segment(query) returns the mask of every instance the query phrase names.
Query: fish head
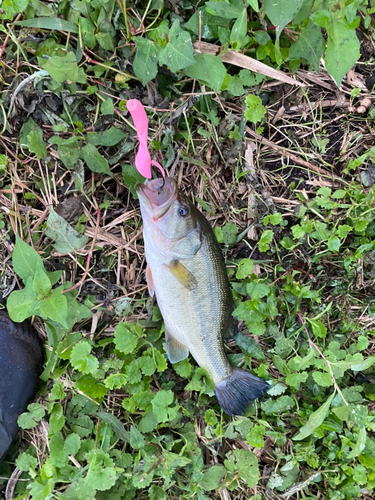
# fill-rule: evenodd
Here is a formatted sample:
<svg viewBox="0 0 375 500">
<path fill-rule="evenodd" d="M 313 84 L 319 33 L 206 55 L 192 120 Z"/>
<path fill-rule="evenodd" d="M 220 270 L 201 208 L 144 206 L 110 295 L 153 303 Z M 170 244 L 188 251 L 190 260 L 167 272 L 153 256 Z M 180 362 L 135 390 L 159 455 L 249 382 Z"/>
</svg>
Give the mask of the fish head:
<svg viewBox="0 0 375 500">
<path fill-rule="evenodd" d="M 176 182 L 169 178 L 162 179 L 158 178 L 136 186 L 136 190 L 140 203 L 144 226 L 149 226 L 154 233 L 157 233 L 165 239 L 170 240 L 179 240 L 185 237 L 197 228 L 197 222 L 191 205 L 187 198 L 179 191 Z"/>
</svg>

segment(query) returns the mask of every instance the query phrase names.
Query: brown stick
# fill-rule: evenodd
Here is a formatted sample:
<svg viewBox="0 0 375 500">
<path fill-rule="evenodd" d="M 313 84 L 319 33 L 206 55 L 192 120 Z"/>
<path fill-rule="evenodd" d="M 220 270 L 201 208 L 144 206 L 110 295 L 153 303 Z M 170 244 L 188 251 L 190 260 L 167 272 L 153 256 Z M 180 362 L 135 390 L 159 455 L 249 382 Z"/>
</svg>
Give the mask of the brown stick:
<svg viewBox="0 0 375 500">
<path fill-rule="evenodd" d="M 203 54 L 207 53 L 220 56 L 223 62 L 244 68 L 285 83 L 302 87 L 305 87 L 306 85 L 288 76 L 282 72 L 271 67 L 244 54 L 231 50 L 221 53 L 222 47 L 206 42 L 198 41 L 193 44 L 193 47 L 196 52 Z"/>
</svg>

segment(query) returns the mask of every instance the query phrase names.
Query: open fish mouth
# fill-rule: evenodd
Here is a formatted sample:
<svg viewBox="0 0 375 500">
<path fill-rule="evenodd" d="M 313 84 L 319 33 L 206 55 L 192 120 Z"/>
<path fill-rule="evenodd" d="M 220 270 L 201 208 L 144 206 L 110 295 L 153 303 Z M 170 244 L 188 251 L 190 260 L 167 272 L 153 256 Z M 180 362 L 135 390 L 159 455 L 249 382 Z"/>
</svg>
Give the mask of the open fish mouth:
<svg viewBox="0 0 375 500">
<path fill-rule="evenodd" d="M 147 180 L 145 184 L 138 184 L 136 187 L 136 191 L 141 202 L 147 206 L 153 218 L 158 219 L 162 217 L 168 210 L 173 202 L 177 199 L 178 193 L 176 183 L 172 180 L 168 178 L 163 179 L 161 178 L 151 180 Z"/>
</svg>

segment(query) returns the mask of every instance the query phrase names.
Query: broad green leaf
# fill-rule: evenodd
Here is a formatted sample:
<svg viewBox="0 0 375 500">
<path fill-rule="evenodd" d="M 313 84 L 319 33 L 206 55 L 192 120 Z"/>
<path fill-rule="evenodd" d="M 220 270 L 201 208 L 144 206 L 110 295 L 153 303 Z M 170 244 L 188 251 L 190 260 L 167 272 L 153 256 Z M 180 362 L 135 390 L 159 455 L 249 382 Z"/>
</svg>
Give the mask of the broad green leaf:
<svg viewBox="0 0 375 500">
<path fill-rule="evenodd" d="M 193 78 L 205 83 L 215 91 L 220 92 L 225 77 L 227 73 L 224 65 L 222 62 L 220 57 L 209 54 L 196 54 L 192 65 L 185 68 L 184 71 L 189 78 Z"/>
<path fill-rule="evenodd" d="M 238 269 L 236 273 L 236 278 L 241 280 L 247 278 L 253 271 L 255 266 L 251 259 L 242 259 L 238 265 Z"/>
<path fill-rule="evenodd" d="M 369 344 L 369 340 L 367 336 L 362 335 L 357 338 L 357 349 L 358 351 L 362 351 L 368 348 Z"/>
<path fill-rule="evenodd" d="M 33 288 L 33 282 L 32 278 L 29 278 L 24 289 L 17 291 L 13 291 L 9 296 L 7 302 L 7 310 L 12 321 L 21 322 L 30 317 L 38 313 L 41 302 L 38 297 Z"/>
<path fill-rule="evenodd" d="M 290 60 L 297 60 L 301 58 L 305 59 L 311 66 L 314 70 L 319 71 L 320 65 L 320 59 L 323 57 L 325 48 L 325 42 L 320 28 L 310 20 L 307 26 L 301 30 L 301 33 L 298 39 L 290 48 L 288 56 Z"/>
<path fill-rule="evenodd" d="M 166 370 L 168 366 L 166 358 L 160 351 L 155 351 L 154 354 L 154 359 L 156 363 L 156 368 L 159 373 L 162 372 Z"/>
<path fill-rule="evenodd" d="M 351 460 L 359 456 L 365 448 L 366 447 L 367 435 L 366 429 L 367 428 L 364 427 L 360 428 L 357 436 L 357 440 L 351 452 L 346 455 L 346 460 Z"/>
<path fill-rule="evenodd" d="M 99 133 L 95 132 L 87 132 L 87 140 L 88 144 L 92 144 L 94 146 L 104 146 L 108 147 L 116 145 L 127 136 L 122 130 L 112 126 L 108 130 Z"/>
<path fill-rule="evenodd" d="M 332 75 L 338 86 L 340 86 L 342 80 L 346 73 L 351 69 L 358 59 L 360 55 L 359 49 L 360 45 L 355 29 L 343 18 L 341 12 L 337 11 L 333 14 L 328 11 L 317 11 L 310 16 L 313 22 L 327 30 L 328 38 L 325 59 L 326 70 Z"/>
<path fill-rule="evenodd" d="M 106 377 L 103 382 L 105 386 L 106 387 L 112 390 L 115 388 L 120 389 L 126 384 L 127 378 L 125 374 L 113 373 Z"/>
<path fill-rule="evenodd" d="M 238 230 L 237 226 L 233 223 L 231 222 L 227 222 L 222 229 L 223 231 L 223 243 L 227 245 L 231 245 L 235 243 L 237 238 Z"/>
<path fill-rule="evenodd" d="M 58 432 L 49 439 L 50 459 L 51 464 L 56 467 L 62 467 L 66 465 L 68 461 L 67 453 L 64 453 L 64 440 L 61 432 Z"/>
<path fill-rule="evenodd" d="M 97 499 L 97 492 L 92 485 L 88 483 L 84 477 L 79 477 L 69 484 L 69 485 L 63 495 L 69 500 L 73 499 L 95 500 Z"/>
<path fill-rule="evenodd" d="M 35 121 L 30 117 L 27 122 L 22 125 L 21 131 L 19 140 L 20 146 L 30 149 L 30 145 L 33 150 L 32 152 L 38 151 L 40 153 L 42 152 L 38 150 L 45 148 L 43 138 L 43 131 Z M 40 146 L 38 143 L 39 139 L 42 143 Z"/>
<path fill-rule="evenodd" d="M 145 441 L 142 435 L 138 430 L 137 428 L 132 425 L 130 428 L 129 441 L 129 443 L 132 449 L 139 449 L 144 447 L 145 443 Z"/>
<path fill-rule="evenodd" d="M 185 29 L 191 30 L 194 34 L 198 36 L 201 31 L 202 39 L 209 41 L 210 40 L 214 40 L 218 38 L 218 27 L 228 27 L 228 20 L 219 16 L 208 13 L 205 7 L 198 8 L 185 25 Z M 201 30 L 198 28 L 201 27 Z"/>
<path fill-rule="evenodd" d="M 270 290 L 269 286 L 257 280 L 255 281 L 247 284 L 246 286 L 246 290 L 247 294 L 251 297 L 252 300 L 258 300 L 261 298 L 268 296 L 271 290 Z"/>
<path fill-rule="evenodd" d="M 58 271 L 46 271 L 46 273 L 49 279 L 52 286 L 56 285 L 58 283 L 62 276 L 62 271 L 60 270 Z"/>
<path fill-rule="evenodd" d="M 3 154 L 0 154 L 0 173 L 5 171 L 9 161 L 9 157 Z"/>
<path fill-rule="evenodd" d="M 17 235 L 16 238 L 16 243 L 12 255 L 12 260 L 13 268 L 17 275 L 26 283 L 28 278 L 34 278 L 37 268 L 41 263 L 43 266 L 43 262 L 39 254 L 30 246 L 26 243 Z"/>
<path fill-rule="evenodd" d="M 327 400 L 324 404 L 320 406 L 320 408 L 311 414 L 308 421 L 299 431 L 293 438 L 293 440 L 302 440 L 311 435 L 321 425 L 328 414 L 331 403 L 336 393 L 333 393 Z"/>
<path fill-rule="evenodd" d="M 265 356 L 263 352 L 261 347 L 255 342 L 254 338 L 240 332 L 236 337 L 236 343 L 248 356 L 253 357 L 259 360 L 265 360 Z"/>
<path fill-rule="evenodd" d="M 152 484 L 148 492 L 150 500 L 167 500 L 167 494 L 161 487 L 154 484 Z"/>
<path fill-rule="evenodd" d="M 91 487 L 100 491 L 106 491 L 112 488 L 116 482 L 117 478 L 116 468 L 114 466 L 114 462 L 107 453 L 100 449 L 90 450 L 88 456 L 92 456 L 88 460 L 88 472 L 86 478 L 86 483 Z"/>
<path fill-rule="evenodd" d="M 174 394 L 171 390 L 166 391 L 162 390 L 156 394 L 154 399 L 151 402 L 153 409 L 153 411 L 159 422 L 167 422 L 168 418 L 168 412 L 171 418 L 171 414 L 175 414 L 175 410 L 168 408 L 172 403 L 174 399 Z"/>
<path fill-rule="evenodd" d="M 360 404 L 350 404 L 349 407 L 349 411 L 348 415 L 351 421 L 361 429 L 366 427 L 367 424 L 368 426 L 368 409 L 366 405 Z"/>
<path fill-rule="evenodd" d="M 25 21 L 16 21 L 13 25 L 25 27 L 45 29 L 55 30 L 74 33 L 78 33 L 78 27 L 71 22 L 65 20 L 58 17 L 36 17 L 38 18 L 23 20 Z"/>
<path fill-rule="evenodd" d="M 175 468 L 176 467 L 183 467 L 191 463 L 190 459 L 178 454 L 165 450 L 164 449 L 163 454 L 163 455 L 166 460 L 165 461 L 167 466 Z"/>
<path fill-rule="evenodd" d="M 250 431 L 246 436 L 246 440 L 250 445 L 251 446 L 260 449 L 264 446 L 264 438 L 266 431 L 266 430 L 265 426 L 261 425 L 254 425 Z"/>
<path fill-rule="evenodd" d="M 17 422 L 19 426 L 23 429 L 30 429 L 36 427 L 41 419 L 45 416 L 45 408 L 40 404 L 36 403 L 32 403 L 27 406 L 27 412 L 23 413 L 18 417 Z"/>
<path fill-rule="evenodd" d="M 308 320 L 312 327 L 313 334 L 317 337 L 321 338 L 325 338 L 327 334 L 327 329 L 323 323 L 319 320 L 310 320 L 311 319 Z"/>
<path fill-rule="evenodd" d="M 333 385 L 333 381 L 332 377 L 329 373 L 317 371 L 312 372 L 312 376 L 314 380 L 319 386 L 324 387 L 329 387 Z"/>
<path fill-rule="evenodd" d="M 113 40 L 110 34 L 104 32 L 100 32 L 95 34 L 95 38 L 98 42 L 100 46 L 104 49 L 109 51 L 113 51 L 114 49 L 114 45 Z"/>
<path fill-rule="evenodd" d="M 269 399 L 265 402 L 261 404 L 262 409 L 265 413 L 267 415 L 279 414 L 289 410 L 295 406 L 295 401 L 289 396 L 280 396 L 275 400 Z"/>
<path fill-rule="evenodd" d="M 252 489 L 258 483 L 260 474 L 259 475 L 259 470 L 258 461 L 254 453 L 248 450 L 240 449 L 235 449 L 233 453 L 235 460 L 235 469 L 238 473 L 241 478 L 244 479 L 248 486 Z M 224 463 L 228 469 L 228 461 L 225 459 Z"/>
<path fill-rule="evenodd" d="M 50 280 L 46 272 L 42 263 L 38 261 L 38 264 L 35 275 L 33 281 L 33 287 L 34 291 L 39 298 L 43 298 L 50 293 L 52 288 Z"/>
<path fill-rule="evenodd" d="M 72 456 L 76 455 L 80 448 L 81 444 L 81 440 L 78 434 L 74 433 L 67 435 L 64 445 L 64 450 L 68 455 L 72 455 Z"/>
<path fill-rule="evenodd" d="M 192 366 L 189 361 L 188 358 L 185 359 L 173 365 L 173 367 L 177 374 L 184 378 L 188 378 L 191 374 Z"/>
<path fill-rule="evenodd" d="M 135 394 L 131 398 L 135 405 L 135 407 L 137 407 L 142 410 L 144 410 L 148 407 L 155 396 L 150 390 L 146 390 L 148 391 L 143 391 L 139 393 Z"/>
<path fill-rule="evenodd" d="M 129 434 L 125 429 L 123 425 L 119 419 L 112 414 L 111 413 L 101 412 L 97 412 L 96 415 L 107 424 L 111 428 L 118 438 L 125 442 L 129 442 Z"/>
<path fill-rule="evenodd" d="M 62 404 L 59 403 L 55 404 L 51 412 L 50 411 L 49 420 L 50 428 L 53 433 L 56 433 L 60 431 L 64 426 L 66 421 L 63 413 L 63 409 Z"/>
<path fill-rule="evenodd" d="M 277 213 L 267 216 L 264 220 L 264 225 L 267 225 L 269 221 L 269 223 L 275 226 L 281 224 L 283 220 L 281 213 L 277 212 Z M 266 221 L 267 219 L 267 223 Z"/>
<path fill-rule="evenodd" d="M 375 356 L 369 356 L 367 359 L 362 362 L 353 362 L 350 364 L 350 368 L 354 371 L 362 371 L 367 369 L 372 366 L 375 362 Z"/>
<path fill-rule="evenodd" d="M 56 144 L 58 147 L 57 152 L 60 159 L 67 168 L 71 168 L 75 166 L 78 161 L 80 157 L 80 153 L 79 148 L 80 142 L 79 138 L 74 136 L 69 138 L 65 140 L 57 136 L 55 136 L 50 138 L 48 142 L 52 144 Z"/>
<path fill-rule="evenodd" d="M 29 3 L 29 0 L 3 0 L 1 4 L 1 9 L 3 10 L 6 17 L 4 18 L 12 20 L 14 15 L 17 14 L 17 15 L 23 12 L 27 7 Z"/>
<path fill-rule="evenodd" d="M 94 25 L 90 19 L 85 18 L 81 16 L 79 19 L 80 32 L 81 32 L 82 39 L 82 43 L 88 47 L 88 48 L 92 49 L 95 47 L 96 43 L 95 33 L 96 29 Z"/>
<path fill-rule="evenodd" d="M 147 433 L 153 431 L 158 425 L 158 420 L 153 411 L 149 411 L 144 414 L 144 415 L 140 421 L 138 427 L 139 431 L 143 433 Z"/>
<path fill-rule="evenodd" d="M 40 302 L 40 311 L 48 318 L 61 324 L 66 328 L 68 328 L 67 321 L 68 310 L 66 297 L 62 293 L 62 287 L 57 287 L 52 293 L 50 297 Z"/>
<path fill-rule="evenodd" d="M 338 226 L 336 233 L 340 238 L 346 238 L 349 232 L 350 232 L 354 229 L 353 228 L 345 224 Z"/>
<path fill-rule="evenodd" d="M 118 350 L 124 354 L 128 354 L 132 352 L 137 347 L 138 341 L 138 337 L 131 332 L 131 326 L 125 323 L 119 323 L 115 329 L 114 338 L 114 342 Z"/>
<path fill-rule="evenodd" d="M 57 252 L 63 254 L 72 253 L 86 245 L 88 238 L 78 233 L 64 218 L 58 215 L 51 207 L 47 222 L 46 230 L 46 234 L 53 242 L 53 246 Z"/>
<path fill-rule="evenodd" d="M 246 2 L 247 2 L 249 6 L 253 8 L 255 12 L 258 12 L 259 11 L 259 7 L 258 0 L 246 0 Z"/>
<path fill-rule="evenodd" d="M 248 95 L 245 100 L 246 108 L 244 114 L 247 120 L 253 123 L 257 123 L 265 116 L 266 110 L 262 103 L 261 99 L 255 95 Z"/>
<path fill-rule="evenodd" d="M 299 390 L 300 386 L 300 384 L 306 382 L 308 376 L 308 372 L 302 372 L 300 373 L 293 373 L 288 375 L 285 379 L 285 383 L 290 386 L 296 390 Z"/>
<path fill-rule="evenodd" d="M 87 340 L 82 340 L 75 345 L 74 345 L 71 352 L 70 359 L 72 366 L 82 373 L 88 374 L 92 374 L 97 370 L 99 366 L 99 362 L 94 356 L 90 354 L 92 349 L 90 344 Z"/>
<path fill-rule="evenodd" d="M 136 194 L 135 187 L 136 185 L 144 182 L 144 178 L 138 171 L 135 166 L 136 165 L 121 164 L 122 170 L 122 174 L 125 184 L 130 191 L 132 195 L 133 199 L 138 199 L 137 192 Z"/>
<path fill-rule="evenodd" d="M 212 491 L 217 489 L 224 478 L 227 472 L 226 468 L 222 465 L 215 465 L 210 467 L 207 471 L 203 473 L 203 476 L 200 482 L 200 485 L 204 491 Z"/>
<path fill-rule="evenodd" d="M 75 388 L 81 391 L 88 396 L 97 400 L 101 403 L 109 390 L 107 388 L 90 374 L 86 374 L 76 380 L 75 384 Z"/>
<path fill-rule="evenodd" d="M 88 144 L 81 149 L 81 155 L 83 159 L 86 163 L 89 168 L 94 172 L 100 173 L 104 173 L 112 176 L 107 160 L 99 153 L 96 147 L 91 144 Z"/>
<path fill-rule="evenodd" d="M 57 354 L 61 359 L 66 360 L 70 358 L 71 352 L 74 345 L 82 338 L 82 334 L 78 332 L 76 332 L 68 335 L 63 341 L 59 343 L 57 348 L 56 350 Z"/>
<path fill-rule="evenodd" d="M 46 157 L 48 153 L 43 138 L 43 134 L 42 130 L 38 127 L 38 129 L 30 132 L 27 137 L 27 146 L 30 152 L 35 154 L 38 159 L 42 159 Z"/>
<path fill-rule="evenodd" d="M 257 336 L 260 336 L 264 334 L 266 329 L 265 325 L 263 323 L 256 321 L 251 321 L 249 322 L 245 320 L 247 326 L 249 330 L 249 332 Z"/>
<path fill-rule="evenodd" d="M 214 410 L 210 409 L 205 412 L 204 418 L 207 424 L 213 426 L 217 424 L 217 418 Z"/>
<path fill-rule="evenodd" d="M 363 453 L 365 454 L 361 454 L 358 459 L 360 463 L 366 467 L 368 469 L 375 472 L 375 456 L 371 455 L 368 453 Z"/>
<path fill-rule="evenodd" d="M 76 57 L 73 52 L 69 52 L 64 56 L 54 55 L 43 64 L 43 69 L 47 71 L 52 78 L 57 82 L 61 83 L 67 81 L 73 82 L 86 83 L 86 77 L 83 68 L 78 68 Z"/>
<path fill-rule="evenodd" d="M 223 2 L 206 2 L 206 7 L 209 13 L 215 14 L 222 17 L 226 19 L 234 19 L 240 16 L 243 11 L 243 6 L 233 5 L 234 4 L 227 1 Z"/>
<path fill-rule="evenodd" d="M 162 48 L 159 54 L 159 64 L 164 64 L 174 73 L 193 64 L 194 64 L 193 49 L 190 34 L 181 28 L 178 19 L 176 19 L 169 31 L 169 40 L 166 46 Z"/>
<path fill-rule="evenodd" d="M 264 9 L 266 13 L 273 25 L 277 26 L 277 31 L 280 32 L 293 18 L 297 13 L 301 7 L 301 0 L 262 0 L 262 4 Z"/>
<path fill-rule="evenodd" d="M 282 383 L 277 383 L 271 387 L 267 392 L 268 395 L 274 396 L 278 396 L 282 394 L 287 390 L 287 386 Z"/>
<path fill-rule="evenodd" d="M 331 252 L 338 252 L 340 248 L 341 244 L 340 239 L 336 236 L 333 235 L 328 239 L 327 244 L 328 247 Z"/>
<path fill-rule="evenodd" d="M 26 452 L 24 452 L 19 455 L 16 460 L 16 466 L 23 472 L 35 471 L 36 467 L 38 466 L 38 462 L 36 458 Z"/>
<path fill-rule="evenodd" d="M 112 98 L 108 97 L 102 102 L 101 101 L 100 110 L 103 115 L 114 115 L 114 107 Z"/>
<path fill-rule="evenodd" d="M 223 229 L 221 227 L 217 226 L 215 226 L 214 229 L 214 233 L 217 240 L 219 244 L 223 243 Z"/>
<path fill-rule="evenodd" d="M 204 368 L 199 367 L 195 369 L 195 370 L 192 378 L 190 382 L 186 385 L 185 390 L 195 390 L 205 394 L 213 395 L 214 388 L 214 384 L 207 372 Z"/>
<path fill-rule="evenodd" d="M 156 77 L 157 71 L 157 63 L 160 47 L 150 40 L 140 37 L 132 38 L 135 42 L 137 50 L 133 63 L 133 69 L 135 74 L 140 80 L 143 85 L 147 85 L 145 84 Z"/>
<path fill-rule="evenodd" d="M 230 37 L 230 41 L 233 42 L 237 41 L 240 42 L 244 39 L 247 33 L 247 12 L 246 8 L 244 8 L 241 13 L 236 20 L 233 26 Z"/>
</svg>

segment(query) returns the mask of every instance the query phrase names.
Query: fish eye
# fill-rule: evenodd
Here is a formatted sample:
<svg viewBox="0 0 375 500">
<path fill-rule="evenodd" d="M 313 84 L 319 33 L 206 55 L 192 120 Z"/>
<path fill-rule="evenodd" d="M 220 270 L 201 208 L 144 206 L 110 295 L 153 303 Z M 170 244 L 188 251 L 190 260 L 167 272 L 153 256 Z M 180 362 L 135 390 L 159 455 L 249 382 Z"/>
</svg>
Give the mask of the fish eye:
<svg viewBox="0 0 375 500">
<path fill-rule="evenodd" d="M 184 217 L 188 214 L 188 210 L 187 207 L 181 206 L 178 209 L 178 215 L 182 217 Z"/>
</svg>

